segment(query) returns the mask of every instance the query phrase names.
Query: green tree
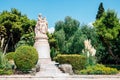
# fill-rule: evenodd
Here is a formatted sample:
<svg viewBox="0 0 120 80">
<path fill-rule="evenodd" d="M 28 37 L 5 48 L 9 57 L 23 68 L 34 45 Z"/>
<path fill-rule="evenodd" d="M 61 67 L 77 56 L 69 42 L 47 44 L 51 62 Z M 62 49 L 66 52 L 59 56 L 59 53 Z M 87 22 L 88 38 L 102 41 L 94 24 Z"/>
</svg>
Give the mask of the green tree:
<svg viewBox="0 0 120 80">
<path fill-rule="evenodd" d="M 96 44 L 98 40 L 97 41 L 98 36 L 94 27 L 90 27 L 86 25 L 82 25 L 81 28 L 82 33 L 88 37 L 86 38 L 91 40 L 91 44 L 93 45 L 93 43 L 95 48 L 96 45 L 98 44 Z"/>
<path fill-rule="evenodd" d="M 70 39 L 68 38 L 70 37 L 74 35 L 74 34 L 78 29 L 80 25 L 80 22 L 76 20 L 71 18 L 72 17 L 67 16 L 66 18 L 65 16 L 64 26 L 63 27 L 65 34 L 66 40 Z"/>
<path fill-rule="evenodd" d="M 12 14 L 15 14 L 19 16 L 22 16 L 21 12 L 14 8 L 12 8 L 11 11 Z"/>
<path fill-rule="evenodd" d="M 76 53 L 77 51 L 77 54 L 79 50 L 80 52 L 80 48 L 78 51 L 78 47 L 77 50 L 73 49 L 72 50 L 73 44 L 75 44 L 71 42 L 74 40 L 73 38 L 75 34 L 79 28 L 80 26 L 80 22 L 76 20 L 71 18 L 72 17 L 66 16 L 68 17 L 65 17 L 64 21 L 58 21 L 55 25 L 55 31 L 54 35 L 55 33 L 55 37 L 57 44 L 57 46 L 60 52 L 63 53 L 68 53 L 68 54 L 72 53 Z M 75 46 L 77 46 L 77 44 L 74 45 Z M 77 37 L 79 37 L 78 35 Z"/>
<path fill-rule="evenodd" d="M 78 29 L 75 33 L 70 41 L 71 42 L 71 46 L 68 47 L 70 51 L 68 52 L 71 53 L 76 54 L 74 53 L 78 54 L 82 53 L 82 49 L 84 48 L 84 41 L 85 39 L 86 41 L 87 37 L 86 35 L 82 33 L 81 29 Z"/>
<path fill-rule="evenodd" d="M 62 28 L 61 30 L 60 30 L 56 32 L 55 33 L 55 37 L 58 48 L 58 49 L 60 52 L 64 52 L 64 48 L 65 40 L 65 34 Z"/>
<path fill-rule="evenodd" d="M 108 51 L 108 52 L 116 62 L 120 61 L 120 59 L 116 56 L 115 55 L 112 50 L 112 48 L 111 41 L 115 39 L 116 39 L 119 34 L 120 30 L 120 27 L 119 18 L 117 18 L 117 14 L 112 10 L 107 10 L 107 12 L 105 12 L 103 16 L 99 19 L 95 21 L 94 25 L 97 31 L 97 34 L 100 35 L 100 38 L 105 45 Z"/>
<path fill-rule="evenodd" d="M 54 33 L 47 33 L 48 39 L 50 46 L 50 48 L 54 48 L 57 49 L 57 44 Z"/>
<path fill-rule="evenodd" d="M 22 13 L 18 10 L 14 8 L 12 8 L 11 11 L 4 11 L 0 13 L 0 27 L 3 29 L 2 27 L 4 27 L 5 33 L 0 34 L 2 35 L 6 34 L 4 37 L 4 42 L 2 48 L 4 51 L 5 54 L 7 50 L 7 52 L 11 51 L 14 51 L 16 43 L 20 40 L 20 37 L 24 34 L 30 32 L 28 31 L 30 26 L 34 27 L 33 26 L 33 22 L 35 21 L 32 21 L 29 19 L 28 18 L 26 15 L 20 14 Z"/>
<path fill-rule="evenodd" d="M 101 2 L 98 9 L 97 16 L 96 14 L 96 19 L 100 19 L 102 16 L 104 12 L 104 10 L 103 3 Z"/>
<path fill-rule="evenodd" d="M 119 59 L 120 57 L 120 30 L 119 33 L 117 37 L 111 41 L 111 45 L 112 51 L 114 52 L 114 56 L 115 54 Z M 114 63 L 115 62 L 112 58 L 109 62 Z M 116 62 L 116 63 L 120 64 L 120 60 Z"/>
<path fill-rule="evenodd" d="M 57 31 L 61 30 L 64 26 L 64 22 L 63 21 L 59 21 L 55 23 L 55 31 Z"/>
<path fill-rule="evenodd" d="M 55 32 L 61 30 L 62 28 L 65 33 L 65 40 L 68 40 L 70 36 L 71 38 L 72 34 L 73 36 L 74 34 L 78 29 L 80 25 L 80 22 L 76 20 L 71 18 L 72 17 L 66 16 L 68 17 L 65 17 L 64 21 L 60 21 L 56 22 L 55 27 Z"/>
</svg>

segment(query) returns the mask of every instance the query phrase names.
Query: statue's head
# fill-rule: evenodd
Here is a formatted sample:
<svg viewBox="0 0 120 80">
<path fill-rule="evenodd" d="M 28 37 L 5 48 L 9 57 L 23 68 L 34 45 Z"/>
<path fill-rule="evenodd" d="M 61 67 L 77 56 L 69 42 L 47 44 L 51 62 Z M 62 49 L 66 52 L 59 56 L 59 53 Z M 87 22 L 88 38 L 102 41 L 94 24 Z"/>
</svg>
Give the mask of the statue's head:
<svg viewBox="0 0 120 80">
<path fill-rule="evenodd" d="M 42 14 L 40 12 L 38 16 L 41 17 L 42 17 Z"/>
<path fill-rule="evenodd" d="M 41 21 L 42 20 L 42 16 L 41 12 L 38 16 L 38 21 Z"/>
</svg>

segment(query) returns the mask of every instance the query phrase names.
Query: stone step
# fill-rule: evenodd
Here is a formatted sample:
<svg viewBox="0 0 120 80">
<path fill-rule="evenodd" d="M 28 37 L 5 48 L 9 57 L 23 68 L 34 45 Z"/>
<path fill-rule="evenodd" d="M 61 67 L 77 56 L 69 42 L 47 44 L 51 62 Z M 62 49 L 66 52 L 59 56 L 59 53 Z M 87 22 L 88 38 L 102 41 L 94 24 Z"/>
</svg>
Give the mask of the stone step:
<svg viewBox="0 0 120 80">
<path fill-rule="evenodd" d="M 51 73 L 49 72 L 55 73 L 53 72 L 58 73 L 62 73 L 62 71 L 58 70 L 51 69 L 53 70 L 47 69 L 46 70 L 44 69 L 39 71 L 43 72 L 47 72 Z"/>
<path fill-rule="evenodd" d="M 43 66 L 45 67 L 41 66 L 40 71 L 41 71 L 54 72 L 61 73 L 63 72 L 59 70 L 56 66 L 52 67 L 47 67 Z"/>
<path fill-rule="evenodd" d="M 62 73 L 51 73 L 41 72 L 38 74 L 36 74 L 36 76 L 41 77 L 41 76 L 44 77 L 68 77 L 69 75 L 70 74 Z"/>
<path fill-rule="evenodd" d="M 38 62 L 38 63 L 40 66 L 40 72 L 37 72 L 36 76 L 43 77 L 64 77 L 62 76 L 66 77 L 69 76 L 69 74 L 65 73 L 64 73 L 59 69 L 58 68 L 55 64 L 57 63 L 53 61 L 52 61 L 49 59 L 40 59 Z"/>
</svg>

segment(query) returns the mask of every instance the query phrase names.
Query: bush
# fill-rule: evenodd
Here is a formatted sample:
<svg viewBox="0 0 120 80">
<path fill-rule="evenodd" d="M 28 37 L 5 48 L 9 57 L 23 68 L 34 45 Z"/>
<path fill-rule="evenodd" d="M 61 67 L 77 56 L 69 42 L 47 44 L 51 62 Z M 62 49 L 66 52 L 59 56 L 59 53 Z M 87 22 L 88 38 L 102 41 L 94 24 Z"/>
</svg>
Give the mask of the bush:
<svg viewBox="0 0 120 80">
<path fill-rule="evenodd" d="M 96 57 L 94 56 L 89 55 L 91 56 L 85 58 L 87 58 L 86 64 L 86 68 L 88 66 L 92 66 L 96 65 Z"/>
<path fill-rule="evenodd" d="M 87 54 L 88 53 L 82 53 L 81 55 L 85 56 L 86 58 L 86 62 L 85 67 L 89 66 L 93 66 L 97 64 L 96 57 L 91 55 L 91 53 L 88 57 Z"/>
<path fill-rule="evenodd" d="M 8 61 L 5 57 L 5 56 L 1 51 L 0 53 L 0 75 L 6 74 L 7 75 L 13 74 L 12 67 Z"/>
<path fill-rule="evenodd" d="M 80 71 L 79 74 L 107 74 L 105 75 L 112 74 L 117 74 L 118 72 L 118 70 L 114 68 L 106 67 L 105 66 L 101 64 L 98 64 L 94 66 L 88 66 L 87 68 Z"/>
<path fill-rule="evenodd" d="M 35 48 L 34 48 L 30 46 L 20 46 L 20 47 L 16 49 L 15 53 L 16 53 L 14 57 L 14 61 L 17 67 L 17 69 L 21 70 L 22 71 L 26 72 L 32 69 L 36 64 L 38 60 L 38 54 Z"/>
<path fill-rule="evenodd" d="M 113 64 L 109 65 L 111 64 L 105 66 L 108 66 L 106 67 L 117 68 L 115 69 L 120 70 L 120 65 L 115 65 Z"/>
<path fill-rule="evenodd" d="M 53 59 L 61 64 L 71 64 L 73 68 L 74 72 L 76 70 L 81 70 L 85 68 L 86 60 L 86 58 L 84 56 L 75 54 L 71 54 L 73 55 L 59 55 Z"/>
<path fill-rule="evenodd" d="M 9 70 L 4 69 L 0 69 L 0 75 L 9 75 L 13 74 L 13 71 L 9 69 Z"/>
<path fill-rule="evenodd" d="M 50 56 L 52 60 L 53 60 L 53 59 L 56 55 L 56 51 L 54 47 L 52 47 L 50 52 Z"/>
<path fill-rule="evenodd" d="M 12 69 L 12 67 L 8 61 L 5 57 L 3 53 L 0 53 L 0 69 Z"/>
<path fill-rule="evenodd" d="M 10 52 L 6 54 L 5 57 L 9 60 L 14 60 L 14 58 L 15 52 Z"/>
</svg>

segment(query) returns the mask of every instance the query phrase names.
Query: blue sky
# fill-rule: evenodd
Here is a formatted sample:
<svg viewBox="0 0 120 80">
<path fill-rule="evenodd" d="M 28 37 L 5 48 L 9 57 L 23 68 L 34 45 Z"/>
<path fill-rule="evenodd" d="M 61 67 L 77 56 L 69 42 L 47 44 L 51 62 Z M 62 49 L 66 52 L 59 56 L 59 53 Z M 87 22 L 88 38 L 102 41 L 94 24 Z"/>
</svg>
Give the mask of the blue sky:
<svg viewBox="0 0 120 80">
<path fill-rule="evenodd" d="M 106 11 L 108 9 L 114 9 L 117 13 L 119 18 L 120 16 L 120 0 L 0 0 L 0 12 L 2 12 L 4 10 L 10 10 L 12 8 L 16 8 L 24 14 L 25 14 L 31 19 L 35 19 L 36 21 L 39 13 L 40 13 L 47 18 L 49 26 L 49 28 L 52 27 L 54 27 L 55 22 L 59 21 L 60 20 L 65 20 L 63 19 L 67 16 L 70 16 L 75 19 L 79 20 L 81 24 L 88 24 L 96 20 L 95 19 L 98 9 L 98 5 L 99 7 L 100 2 L 103 2 L 103 5 Z"/>
</svg>

